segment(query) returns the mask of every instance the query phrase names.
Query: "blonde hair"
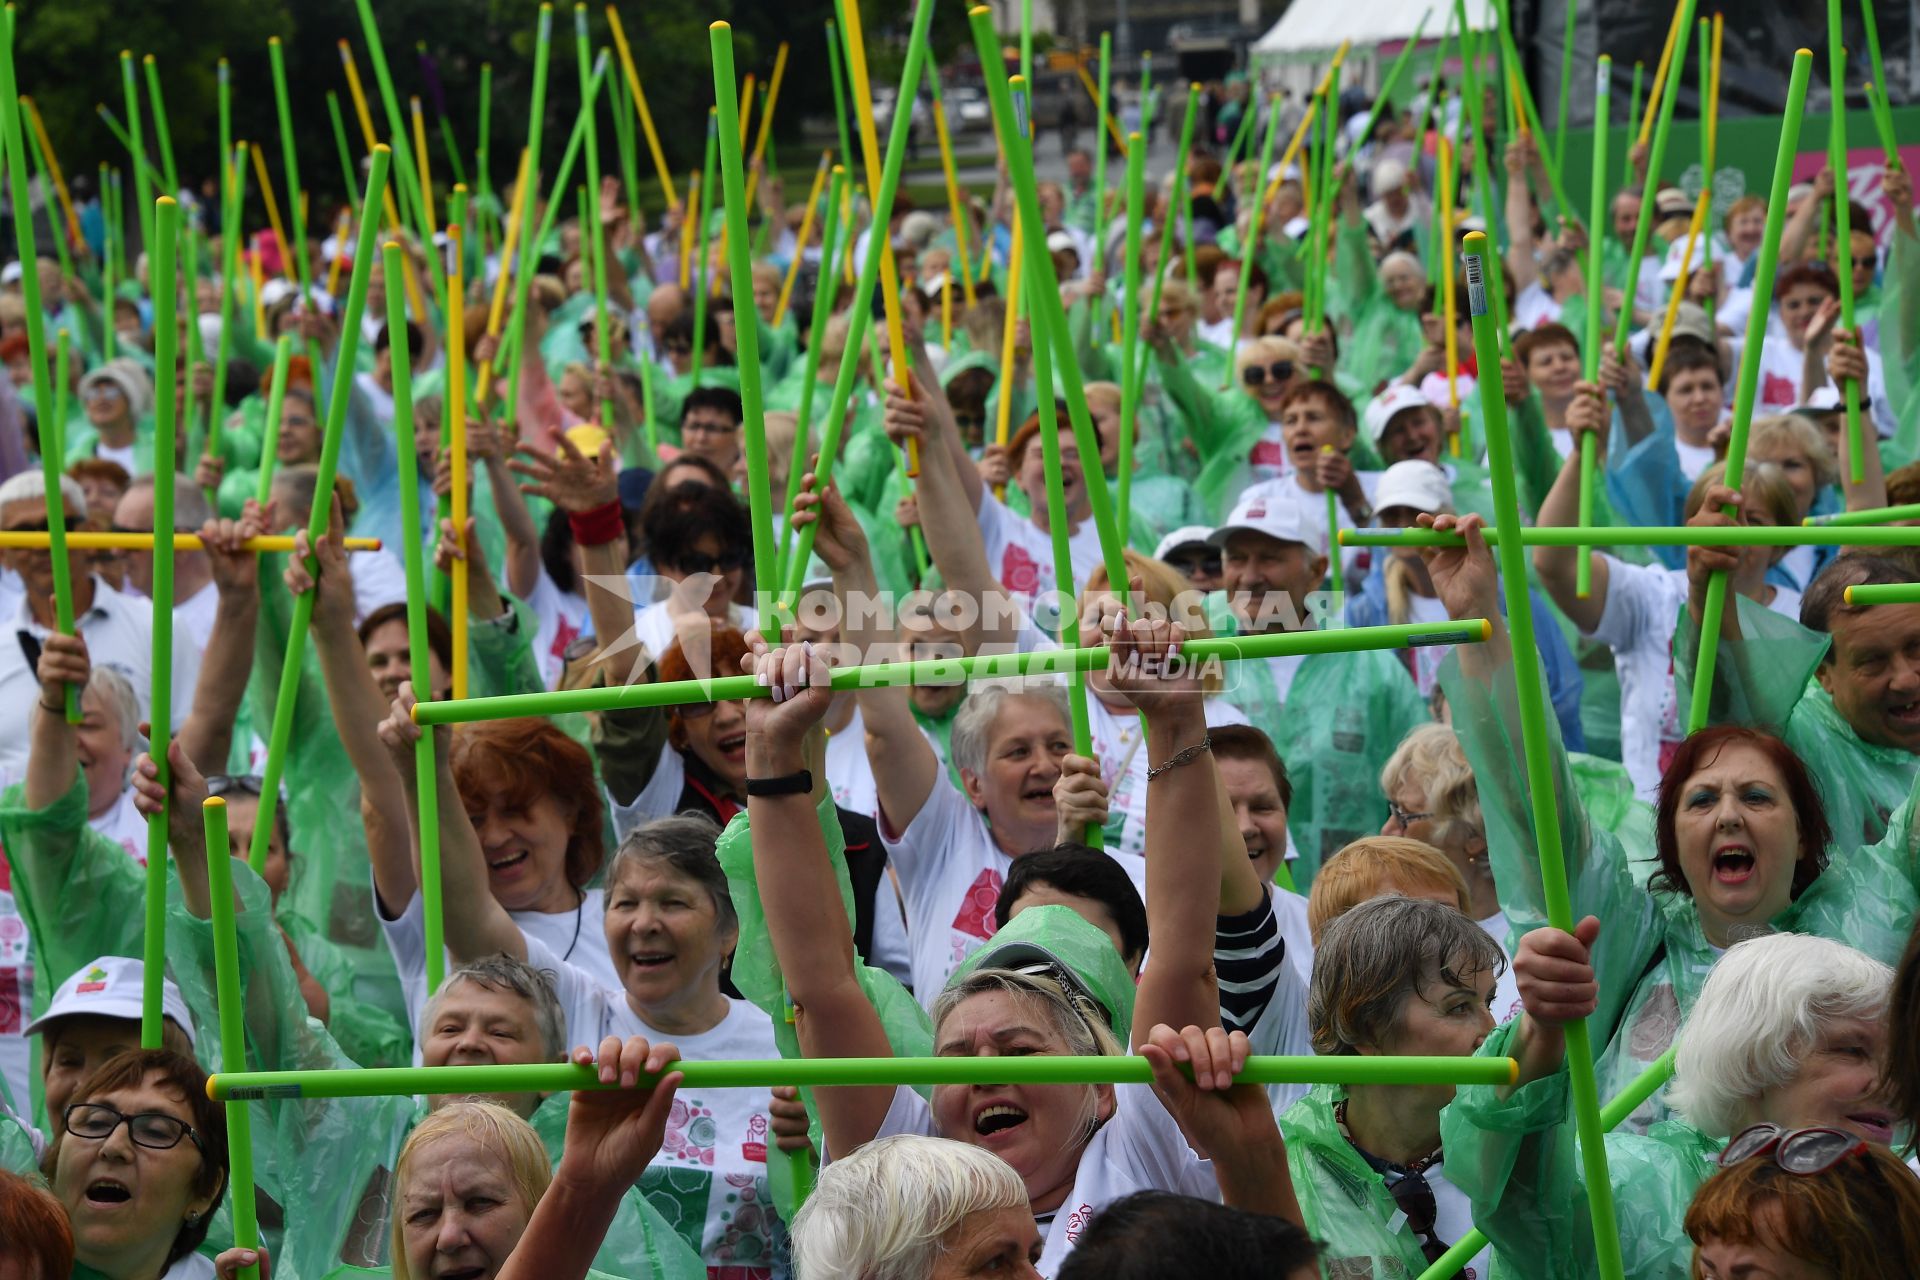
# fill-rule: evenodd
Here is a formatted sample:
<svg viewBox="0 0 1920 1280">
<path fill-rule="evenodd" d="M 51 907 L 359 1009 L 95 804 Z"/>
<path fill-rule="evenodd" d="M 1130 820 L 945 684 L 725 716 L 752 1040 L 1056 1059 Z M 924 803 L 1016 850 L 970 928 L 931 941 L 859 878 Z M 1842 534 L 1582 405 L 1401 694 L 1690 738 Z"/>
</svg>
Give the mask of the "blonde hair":
<svg viewBox="0 0 1920 1280">
<path fill-rule="evenodd" d="M 1300 363 L 1305 359 L 1300 350 L 1291 340 L 1273 335 L 1262 335 L 1241 344 L 1235 358 L 1234 369 L 1236 383 L 1245 369 L 1255 364 L 1265 364 L 1273 361 L 1284 360 Z"/>
<path fill-rule="evenodd" d="M 919 1135 L 895 1135 L 877 1139 L 822 1168 L 814 1190 L 790 1224 L 794 1280 L 917 1280 L 932 1273 L 950 1235 L 974 1214 L 1029 1208 L 1029 1195 L 1019 1175 L 995 1154 L 962 1142 Z"/>
<path fill-rule="evenodd" d="M 1461 825 L 1479 833 L 1485 824 L 1477 792 L 1477 784 L 1455 731 L 1449 726 L 1437 723 L 1424 723 L 1408 732 L 1383 768 L 1380 779 L 1382 791 L 1390 797 L 1409 779 L 1417 779 L 1437 827 L 1436 834 L 1451 842 Z"/>
<path fill-rule="evenodd" d="M 412 1129 L 394 1165 L 390 1237 L 392 1280 L 427 1280 L 412 1275 L 407 1261 L 404 1236 L 404 1217 L 400 1207 L 413 1160 L 423 1148 L 442 1140 L 465 1137 L 487 1147 L 505 1163 L 512 1184 L 521 1197 L 529 1218 L 552 1179 L 551 1163 L 540 1137 L 528 1122 L 498 1103 L 468 1099 L 450 1102 L 426 1116 Z"/>
<path fill-rule="evenodd" d="M 1117 408 L 1121 402 L 1122 390 L 1118 384 L 1104 381 L 1085 382 L 1083 389 L 1084 397 L 1090 406 L 1096 398 L 1103 399 Z"/>
<path fill-rule="evenodd" d="M 1317 947 L 1322 932 L 1329 924 L 1362 903 L 1393 892 L 1408 894 L 1415 890 L 1436 889 L 1454 895 L 1459 912 L 1470 916 L 1470 894 L 1462 873 L 1442 852 L 1425 842 L 1403 837 L 1367 836 L 1349 843 L 1328 860 L 1315 876 L 1309 898 L 1308 919 L 1310 933 Z"/>
<path fill-rule="evenodd" d="M 1839 483 L 1838 463 L 1826 438 L 1818 425 L 1804 415 L 1789 413 L 1757 418 L 1750 423 L 1748 456 L 1756 457 L 1775 445 L 1786 445 L 1803 453 L 1813 466 L 1818 484 L 1823 487 Z M 1797 523 L 1797 512 L 1794 519 L 1784 523 Z"/>
<path fill-rule="evenodd" d="M 1758 507 L 1779 526 L 1791 526 L 1799 524 L 1800 516 L 1796 495 L 1781 469 L 1772 463 L 1750 463 L 1746 469 L 1745 482 L 1742 488 L 1743 496 L 1757 501 Z M 1716 462 L 1701 472 L 1690 491 L 1684 507 L 1684 516 L 1690 520 L 1703 507 L 1709 487 L 1726 483 L 1726 467 L 1724 462 Z"/>
</svg>

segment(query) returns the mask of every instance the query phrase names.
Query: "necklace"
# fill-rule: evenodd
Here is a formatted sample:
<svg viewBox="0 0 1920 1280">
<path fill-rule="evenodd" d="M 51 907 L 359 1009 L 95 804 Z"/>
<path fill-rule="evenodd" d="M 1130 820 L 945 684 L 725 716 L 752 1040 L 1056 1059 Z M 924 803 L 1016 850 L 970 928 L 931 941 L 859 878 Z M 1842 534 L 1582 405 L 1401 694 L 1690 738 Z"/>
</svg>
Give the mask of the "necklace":
<svg viewBox="0 0 1920 1280">
<path fill-rule="evenodd" d="M 569 961 L 577 945 L 580 934 L 586 893 L 585 889 L 577 889 L 579 900 L 576 906 L 576 915 L 572 937 L 568 947 L 562 958 L 562 962 Z"/>
</svg>

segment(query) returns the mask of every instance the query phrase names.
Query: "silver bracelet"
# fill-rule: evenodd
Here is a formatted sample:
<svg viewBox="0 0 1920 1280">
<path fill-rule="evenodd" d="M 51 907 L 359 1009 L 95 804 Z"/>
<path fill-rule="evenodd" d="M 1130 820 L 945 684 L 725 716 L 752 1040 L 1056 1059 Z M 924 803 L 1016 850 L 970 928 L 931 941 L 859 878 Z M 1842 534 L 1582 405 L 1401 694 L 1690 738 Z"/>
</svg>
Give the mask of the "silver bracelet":
<svg viewBox="0 0 1920 1280">
<path fill-rule="evenodd" d="M 1151 782 L 1179 767 L 1189 764 L 1211 749 L 1211 738 L 1209 733 L 1201 741 L 1174 754 L 1158 767 L 1148 766 L 1148 781 Z"/>
</svg>

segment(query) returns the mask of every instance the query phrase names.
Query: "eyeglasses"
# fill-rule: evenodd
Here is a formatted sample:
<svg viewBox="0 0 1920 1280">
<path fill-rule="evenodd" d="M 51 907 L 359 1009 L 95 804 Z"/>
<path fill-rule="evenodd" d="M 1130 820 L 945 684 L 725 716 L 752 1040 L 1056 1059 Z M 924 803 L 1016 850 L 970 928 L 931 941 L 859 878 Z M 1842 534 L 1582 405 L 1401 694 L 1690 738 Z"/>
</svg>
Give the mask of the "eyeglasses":
<svg viewBox="0 0 1920 1280">
<path fill-rule="evenodd" d="M 1867 1142 L 1854 1134 L 1834 1128 L 1816 1127 L 1788 1131 L 1776 1124 L 1762 1123 L 1750 1127 L 1734 1137 L 1718 1157 L 1720 1167 L 1727 1168 L 1751 1159 L 1771 1156 L 1777 1166 L 1789 1174 L 1811 1176 L 1825 1172 L 1844 1160 L 1864 1154 L 1869 1150 Z"/>
<path fill-rule="evenodd" d="M 708 573 L 726 573 L 743 567 L 747 558 L 739 552 L 725 552 L 717 556 L 709 555 L 694 550 L 681 554 L 676 566 L 685 575 Z"/>
<path fill-rule="evenodd" d="M 681 428 L 683 433 L 701 432 L 711 434 L 731 434 L 739 429 L 740 424 L 736 423 L 697 418 L 685 421 Z"/>
<path fill-rule="evenodd" d="M 100 381 L 91 384 L 84 389 L 83 396 L 87 399 L 125 399 L 125 392 L 120 386 L 110 381 Z"/>
<path fill-rule="evenodd" d="M 208 796 L 223 796 L 233 794 L 245 795 L 257 798 L 263 793 L 263 778 L 259 775 L 233 775 L 217 774 L 206 777 Z"/>
<path fill-rule="evenodd" d="M 68 1105 L 63 1114 L 66 1131 L 73 1136 L 93 1140 L 105 1140 L 123 1123 L 127 1124 L 130 1138 L 136 1145 L 155 1150 L 168 1150 L 176 1147 L 183 1138 L 191 1139 L 204 1157 L 205 1149 L 198 1134 L 186 1122 L 165 1113 L 147 1112 L 128 1115 L 107 1104 L 82 1102 Z"/>
<path fill-rule="evenodd" d="M 1435 1235 L 1437 1220 L 1437 1201 L 1432 1188 L 1419 1170 L 1389 1170 L 1383 1172 L 1383 1178 L 1398 1210 L 1406 1217 L 1408 1226 L 1418 1238 L 1422 1252 L 1428 1262 L 1436 1262 L 1450 1247 Z"/>
<path fill-rule="evenodd" d="M 1241 374 L 1246 385 L 1254 387 L 1262 386 L 1270 377 L 1279 384 L 1289 381 L 1294 377 L 1295 367 L 1293 361 L 1278 361 L 1266 366 L 1250 365 Z"/>
<path fill-rule="evenodd" d="M 1433 816 L 1432 811 L 1411 812 L 1404 808 L 1396 802 L 1389 800 L 1388 805 L 1391 820 L 1397 822 L 1403 827 L 1409 827 L 1413 823 Z"/>
</svg>

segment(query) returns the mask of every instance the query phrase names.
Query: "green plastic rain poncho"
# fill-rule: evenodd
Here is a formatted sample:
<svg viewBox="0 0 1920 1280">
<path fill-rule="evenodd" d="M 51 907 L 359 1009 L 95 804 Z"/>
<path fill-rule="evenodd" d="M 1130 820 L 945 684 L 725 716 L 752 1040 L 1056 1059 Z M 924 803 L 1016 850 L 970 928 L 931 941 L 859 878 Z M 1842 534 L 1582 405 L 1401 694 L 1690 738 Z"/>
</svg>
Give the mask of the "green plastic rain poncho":
<svg viewBox="0 0 1920 1280">
<path fill-rule="evenodd" d="M 1370 398 L 1374 389 L 1405 374 L 1426 346 L 1419 310 L 1403 310 L 1383 291 L 1372 255 L 1364 219 L 1343 216 L 1338 220 L 1327 311 L 1346 320 L 1340 340 L 1340 358 L 1332 378 L 1358 405 Z"/>
<path fill-rule="evenodd" d="M 1729 601 L 1737 606 L 1741 640 L 1721 636 L 1709 721 L 1773 726 L 1802 759 L 1815 768 L 1837 854 L 1882 840 L 1892 815 L 1906 802 L 1920 768 L 1920 754 L 1866 742 L 1842 716 L 1814 675 L 1827 654 L 1831 639 L 1747 598 L 1730 593 Z M 1698 657 L 1700 628 L 1683 612 L 1674 643 L 1675 678 L 1682 706 L 1690 699 Z"/>
<path fill-rule="evenodd" d="M 1285 697 L 1280 696 L 1269 661 L 1233 662 L 1221 698 L 1239 709 L 1270 738 L 1286 764 L 1294 788 L 1287 824 L 1300 858 L 1291 865 L 1298 889 L 1305 893 L 1320 865 L 1351 840 L 1378 832 L 1386 810 L 1378 779 L 1388 759 L 1408 731 L 1430 717 L 1410 674 L 1395 652 L 1314 653 L 1301 660 Z"/>
<path fill-rule="evenodd" d="M 1441 1118 L 1448 1176 L 1471 1201 L 1475 1224 L 1495 1244 L 1494 1274 L 1540 1280 L 1588 1280 L 1598 1274 L 1571 1107 L 1568 1071 L 1564 1067 L 1557 1073 L 1508 1091 L 1495 1086 L 1462 1086 Z M 1634 1280 L 1690 1280 L 1693 1246 L 1684 1229 L 1684 1216 L 1698 1186 L 1716 1170 L 1713 1157 L 1722 1144 L 1679 1121 L 1664 1121 L 1645 1134 L 1607 1133 L 1605 1146 L 1626 1276 Z M 1507 1056 L 1516 1023 L 1497 1029 L 1479 1051 L 1482 1056 Z"/>
<path fill-rule="evenodd" d="M 1280 1116 L 1279 1123 L 1285 1142 L 1289 1171 L 1309 1234 L 1326 1245 L 1321 1260 L 1322 1274 L 1331 1277 L 1411 1277 L 1420 1275 L 1427 1265 L 1416 1235 L 1406 1227 L 1406 1216 L 1398 1210 L 1384 1180 L 1342 1134 L 1335 1120 L 1335 1105 L 1347 1095 L 1344 1085 L 1316 1085 Z M 1452 1159 L 1449 1151 L 1448 1174 L 1452 1175 Z"/>
<path fill-rule="evenodd" d="M 0 1113 L 0 1170 L 30 1177 L 37 1175 L 39 1162 L 35 1151 L 34 1136 L 29 1130 L 25 1120 L 12 1113 Z"/>
<path fill-rule="evenodd" d="M 1600 1097 L 1612 1097 L 1627 1086 L 1668 1048 L 1719 953 L 1706 937 L 1691 897 L 1643 888 L 1622 839 L 1583 807 L 1554 720 L 1547 723 L 1570 892 L 1575 915 L 1596 915 L 1606 924 L 1594 948 L 1593 964 L 1600 977 L 1599 1007 L 1589 1020 L 1598 1054 L 1596 1065 Z M 1499 897 L 1515 937 L 1547 923 L 1520 743 L 1517 693 L 1510 669 L 1495 673 L 1491 686 L 1462 674 L 1457 653 L 1446 660 L 1441 677 L 1456 731 L 1475 775 Z M 1914 829 L 1914 801 L 1910 798 L 1895 817 L 1886 838 L 1874 846 L 1836 855 L 1810 888 L 1768 924 L 1775 929 L 1839 939 L 1889 964 L 1898 961 L 1920 900 L 1914 879 L 1920 836 Z M 1621 1128 L 1639 1133 L 1668 1115 L 1657 1094 L 1626 1119 Z"/>
</svg>

